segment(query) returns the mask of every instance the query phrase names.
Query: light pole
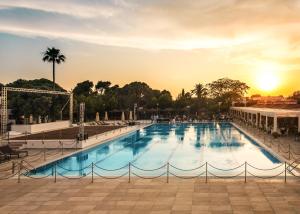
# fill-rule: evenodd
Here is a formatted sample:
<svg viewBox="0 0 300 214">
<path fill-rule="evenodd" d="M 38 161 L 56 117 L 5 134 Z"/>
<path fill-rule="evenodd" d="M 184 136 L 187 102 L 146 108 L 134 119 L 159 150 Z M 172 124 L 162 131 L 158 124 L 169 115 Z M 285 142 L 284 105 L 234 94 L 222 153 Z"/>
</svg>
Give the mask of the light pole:
<svg viewBox="0 0 300 214">
<path fill-rule="evenodd" d="M 135 102 L 134 107 L 134 111 L 133 115 L 134 113 L 133 117 L 134 121 L 137 120 L 136 115 L 137 102 L 136 104 Z"/>
<path fill-rule="evenodd" d="M 220 110 L 222 102 L 218 102 L 219 110 L 219 115 L 221 112 L 221 110 Z"/>
</svg>

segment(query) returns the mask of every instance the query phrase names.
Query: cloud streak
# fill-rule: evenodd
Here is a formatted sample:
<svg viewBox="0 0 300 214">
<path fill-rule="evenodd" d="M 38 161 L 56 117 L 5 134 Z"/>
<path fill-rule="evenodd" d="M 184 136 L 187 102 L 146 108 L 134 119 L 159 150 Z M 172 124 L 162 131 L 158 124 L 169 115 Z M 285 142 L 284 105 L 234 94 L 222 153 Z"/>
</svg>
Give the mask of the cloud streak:
<svg viewBox="0 0 300 214">
<path fill-rule="evenodd" d="M 230 60 L 235 63 L 245 63 L 251 59 L 264 60 L 268 58 L 292 57 L 299 52 L 300 31 L 299 27 L 300 21 L 300 6 L 299 1 L 293 0 L 263 0 L 227 0 L 221 1 L 213 0 L 209 1 L 203 0 L 195 1 L 189 0 L 185 1 L 175 0 L 155 0 L 151 1 L 141 0 L 133 0 L 129 1 L 123 0 L 98 1 L 60 0 L 46 1 L 20 0 L 14 1 L 0 0 L 0 32 L 32 37 L 39 36 L 49 38 L 68 39 L 82 42 L 108 46 L 126 47 L 149 50 L 161 50 L 165 49 L 178 50 L 217 49 L 215 50 L 226 49 Z"/>
<path fill-rule="evenodd" d="M 23 8 L 43 11 L 46 12 L 58 13 L 72 16 L 84 18 L 89 19 L 87 18 L 103 17 L 108 18 L 113 16 L 118 12 L 118 1 L 113 2 L 105 3 L 105 1 L 98 1 L 98 2 L 86 0 L 87 1 L 69 0 L 53 0 L 49 1 L 45 0 L 41 0 L 37 1 L 33 0 L 18 0 L 14 1 L 8 0 L 0 0 L 0 7 L 13 8 Z M 120 6 L 125 4 L 119 3 Z"/>
</svg>

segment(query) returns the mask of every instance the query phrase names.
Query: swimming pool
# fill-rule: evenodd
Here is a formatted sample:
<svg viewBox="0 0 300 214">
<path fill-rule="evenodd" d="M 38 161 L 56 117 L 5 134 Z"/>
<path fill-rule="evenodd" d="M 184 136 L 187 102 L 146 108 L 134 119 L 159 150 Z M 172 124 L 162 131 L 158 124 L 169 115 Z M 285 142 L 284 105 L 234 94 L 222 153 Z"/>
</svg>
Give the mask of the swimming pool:
<svg viewBox="0 0 300 214">
<path fill-rule="evenodd" d="M 209 167 L 210 175 L 244 175 L 245 165 L 247 161 L 247 171 L 253 174 L 260 175 L 276 175 L 284 169 L 283 163 L 240 130 L 230 123 L 192 123 L 190 124 L 155 124 L 108 142 L 70 156 L 58 161 L 40 167 L 31 173 L 38 176 L 53 175 L 54 166 L 58 175 L 71 176 L 91 175 L 91 165 L 93 162 L 93 171 L 99 175 L 104 176 L 119 176 L 128 173 L 130 163 L 131 176 L 166 176 L 166 168 L 169 167 L 169 175 L 190 176 L 205 175 L 205 167 Z M 273 170 L 259 170 L 250 166 L 262 169 L 276 168 Z"/>
</svg>

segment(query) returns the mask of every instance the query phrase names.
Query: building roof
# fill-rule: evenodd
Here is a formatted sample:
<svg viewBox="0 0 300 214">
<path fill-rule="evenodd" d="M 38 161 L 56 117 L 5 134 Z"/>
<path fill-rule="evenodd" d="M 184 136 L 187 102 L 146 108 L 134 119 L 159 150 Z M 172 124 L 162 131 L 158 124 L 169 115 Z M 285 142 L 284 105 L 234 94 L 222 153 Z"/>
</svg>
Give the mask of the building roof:
<svg viewBox="0 0 300 214">
<path fill-rule="evenodd" d="M 241 111 L 255 114 L 258 113 L 265 116 L 270 116 L 275 117 L 273 116 L 282 117 L 300 117 L 300 109 L 283 109 L 269 108 L 265 108 L 247 107 L 231 107 L 231 109 Z"/>
</svg>

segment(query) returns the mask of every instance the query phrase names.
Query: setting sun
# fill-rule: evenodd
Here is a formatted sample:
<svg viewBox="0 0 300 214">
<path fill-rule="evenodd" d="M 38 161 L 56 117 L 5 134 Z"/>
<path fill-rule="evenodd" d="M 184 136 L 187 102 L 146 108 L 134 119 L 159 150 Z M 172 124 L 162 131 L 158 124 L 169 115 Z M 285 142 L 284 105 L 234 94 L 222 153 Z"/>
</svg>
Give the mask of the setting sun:
<svg viewBox="0 0 300 214">
<path fill-rule="evenodd" d="M 265 64 L 261 66 L 260 66 L 258 70 L 257 77 L 257 85 L 260 90 L 265 91 L 271 91 L 277 88 L 280 84 L 279 70 L 279 66 L 275 64 Z"/>
</svg>

